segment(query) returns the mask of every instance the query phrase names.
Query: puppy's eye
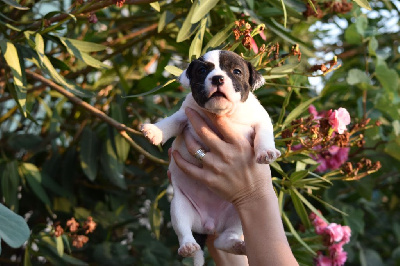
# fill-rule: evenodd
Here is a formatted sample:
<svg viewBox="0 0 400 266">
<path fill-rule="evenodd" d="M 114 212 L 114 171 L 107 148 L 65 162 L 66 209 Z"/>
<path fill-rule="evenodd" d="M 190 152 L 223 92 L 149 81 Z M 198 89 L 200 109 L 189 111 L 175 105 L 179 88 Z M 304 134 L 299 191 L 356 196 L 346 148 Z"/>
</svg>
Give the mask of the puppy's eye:
<svg viewBox="0 0 400 266">
<path fill-rule="evenodd" d="M 241 70 L 237 69 L 234 69 L 233 72 L 233 74 L 237 75 L 241 75 L 242 74 Z"/>
<path fill-rule="evenodd" d="M 205 74 L 207 71 L 206 67 L 203 66 L 198 69 L 198 74 Z"/>
</svg>

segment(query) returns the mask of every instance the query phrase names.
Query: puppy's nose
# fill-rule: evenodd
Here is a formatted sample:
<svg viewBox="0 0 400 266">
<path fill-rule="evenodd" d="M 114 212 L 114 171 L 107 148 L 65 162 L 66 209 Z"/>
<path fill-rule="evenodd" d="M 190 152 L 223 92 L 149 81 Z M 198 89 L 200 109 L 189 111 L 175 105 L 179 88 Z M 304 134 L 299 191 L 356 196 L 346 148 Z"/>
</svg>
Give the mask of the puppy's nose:
<svg viewBox="0 0 400 266">
<path fill-rule="evenodd" d="M 224 77 L 221 75 L 215 75 L 217 76 L 213 76 L 212 79 L 212 84 L 215 85 L 223 85 L 224 83 Z"/>
</svg>

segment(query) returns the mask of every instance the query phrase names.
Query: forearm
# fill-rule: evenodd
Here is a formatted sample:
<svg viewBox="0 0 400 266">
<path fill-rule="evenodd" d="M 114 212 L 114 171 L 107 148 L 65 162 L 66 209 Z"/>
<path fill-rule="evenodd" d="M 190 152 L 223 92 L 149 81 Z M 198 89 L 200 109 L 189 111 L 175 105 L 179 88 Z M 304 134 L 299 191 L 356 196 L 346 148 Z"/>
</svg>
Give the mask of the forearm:
<svg viewBox="0 0 400 266">
<path fill-rule="evenodd" d="M 274 191 L 270 180 L 266 180 L 264 185 L 264 197 L 260 198 L 255 201 L 246 202 L 240 205 L 236 206 L 241 219 L 246 245 L 246 251 L 250 266 L 267 265 L 282 266 L 298 265 L 293 255 L 287 240 L 283 227 L 278 205 L 278 201 Z"/>
</svg>

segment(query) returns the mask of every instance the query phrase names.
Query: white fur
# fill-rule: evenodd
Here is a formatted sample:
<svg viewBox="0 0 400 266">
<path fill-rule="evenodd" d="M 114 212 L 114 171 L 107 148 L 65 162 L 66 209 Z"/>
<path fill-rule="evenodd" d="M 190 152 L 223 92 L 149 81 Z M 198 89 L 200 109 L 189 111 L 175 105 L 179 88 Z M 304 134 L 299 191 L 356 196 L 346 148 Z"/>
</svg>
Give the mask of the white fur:
<svg viewBox="0 0 400 266">
<path fill-rule="evenodd" d="M 180 245 L 178 253 L 183 256 L 195 256 L 195 265 L 201 265 L 205 261 L 199 259 L 201 250 L 192 235 L 192 231 L 205 234 L 219 233 L 219 237 L 213 242 L 216 248 L 236 254 L 245 254 L 245 246 L 241 238 L 243 234 L 239 217 L 233 205 L 223 200 L 213 193 L 205 186 L 186 176 L 176 164 L 173 158 L 171 158 L 170 167 L 172 184 L 174 188 L 174 195 L 171 205 L 171 218 L 174 229 L 178 237 Z M 240 102 L 240 93 L 234 91 L 231 80 L 221 69 L 219 65 L 219 51 L 212 51 L 205 54 L 204 59 L 215 64 L 215 68 L 206 79 L 205 84 L 211 95 L 214 89 L 208 79 L 215 75 L 222 75 L 226 78 L 222 89 L 226 96 L 228 104 L 217 101 L 216 104 L 223 103 L 230 109 L 224 113 L 233 123 L 232 130 L 238 134 L 246 137 L 253 145 L 258 163 L 270 163 L 280 156 L 280 152 L 275 147 L 272 123 L 268 114 L 251 91 L 246 102 Z M 189 107 L 195 110 L 211 125 L 206 115 L 207 103 L 204 109 L 197 105 L 191 93 L 189 93 L 178 111 L 172 115 L 155 124 L 143 124 L 142 130 L 146 137 L 155 145 L 163 143 L 173 136 L 177 136 L 172 145 L 172 150 L 178 150 L 185 160 L 199 166 L 202 164 L 187 151 L 181 132 L 186 125 L 193 136 L 203 147 L 207 148 L 188 122 L 184 109 Z M 179 79 L 184 86 L 191 84 L 184 71 Z"/>
</svg>

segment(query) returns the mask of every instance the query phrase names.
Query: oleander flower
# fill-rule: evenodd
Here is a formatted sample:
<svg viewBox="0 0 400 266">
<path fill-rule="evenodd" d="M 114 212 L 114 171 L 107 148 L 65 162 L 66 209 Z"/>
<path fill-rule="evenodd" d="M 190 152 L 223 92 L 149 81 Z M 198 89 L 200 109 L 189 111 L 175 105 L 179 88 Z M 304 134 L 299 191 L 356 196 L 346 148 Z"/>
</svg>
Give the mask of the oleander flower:
<svg viewBox="0 0 400 266">
<path fill-rule="evenodd" d="M 343 239 L 344 233 L 343 229 L 341 225 L 334 223 L 330 223 L 325 229 L 325 234 L 329 235 L 330 237 L 330 243 L 340 242 Z"/>
<path fill-rule="evenodd" d="M 333 262 L 331 258 L 323 255 L 321 254 L 323 253 L 319 254 L 315 260 L 315 265 L 318 266 L 332 266 L 333 264 Z"/>
<path fill-rule="evenodd" d="M 343 134 L 347 129 L 346 125 L 350 124 L 350 115 L 348 111 L 344 108 L 339 108 L 338 110 L 334 110 L 329 116 L 329 123 L 332 127 L 334 131 L 340 134 Z"/>
<path fill-rule="evenodd" d="M 319 153 L 312 157 L 320 164 L 317 168 L 316 171 L 321 173 L 326 171 L 329 170 L 334 170 L 338 169 L 347 161 L 350 148 L 346 147 L 331 146 L 327 151 L 324 151 Z M 322 147 L 318 146 L 314 150 L 318 150 Z"/>
</svg>

